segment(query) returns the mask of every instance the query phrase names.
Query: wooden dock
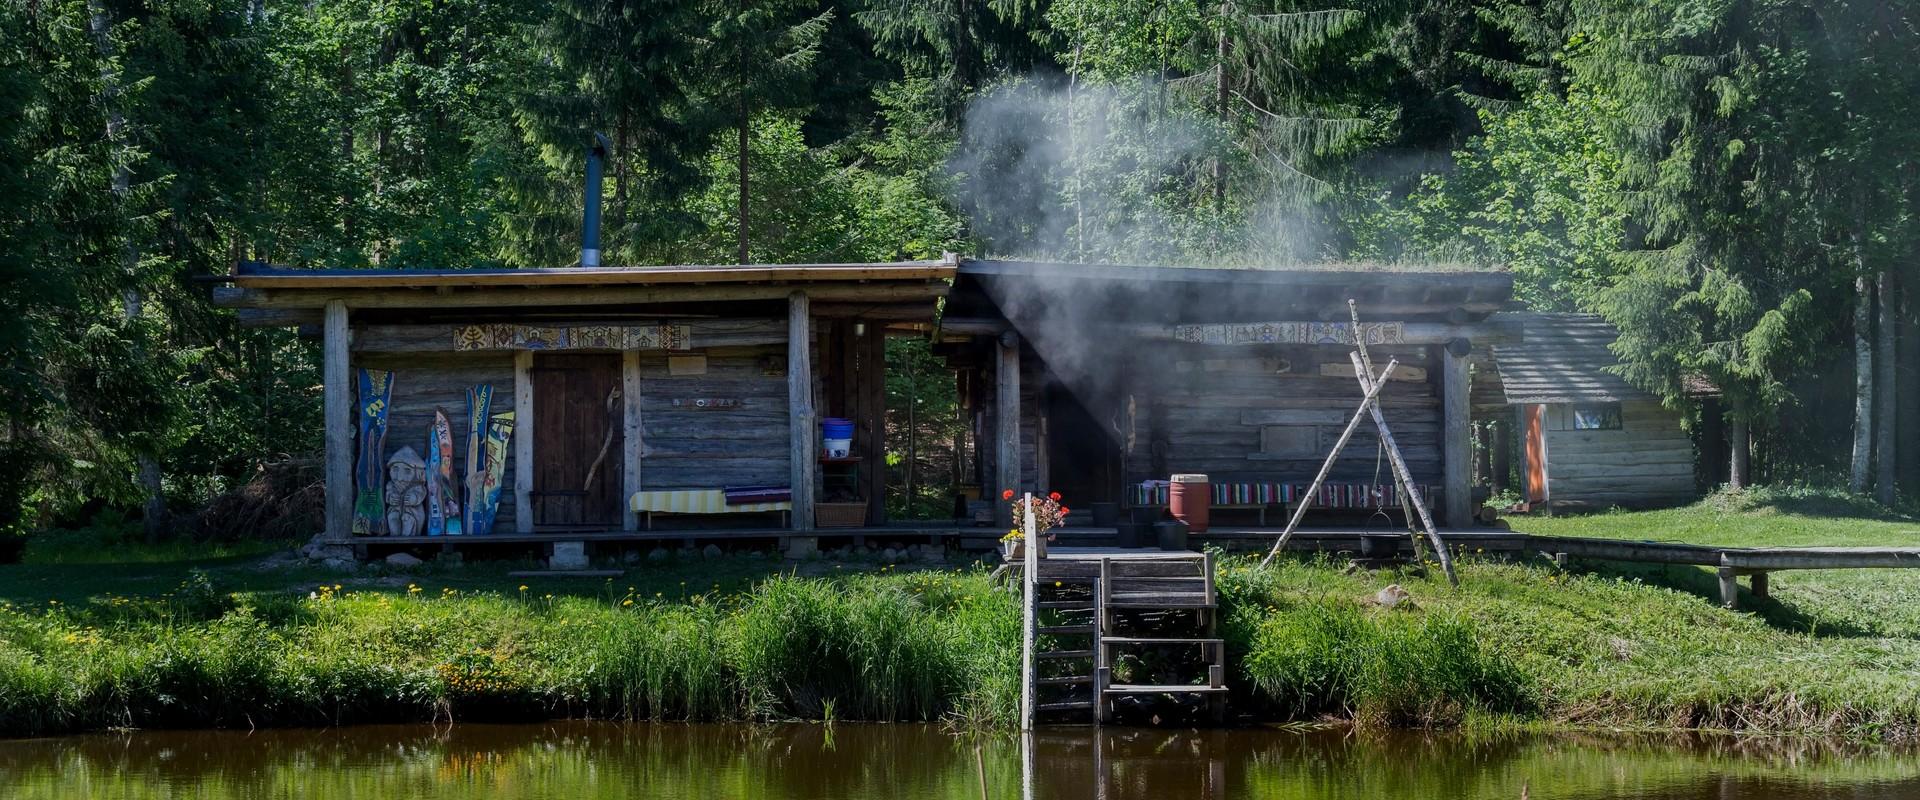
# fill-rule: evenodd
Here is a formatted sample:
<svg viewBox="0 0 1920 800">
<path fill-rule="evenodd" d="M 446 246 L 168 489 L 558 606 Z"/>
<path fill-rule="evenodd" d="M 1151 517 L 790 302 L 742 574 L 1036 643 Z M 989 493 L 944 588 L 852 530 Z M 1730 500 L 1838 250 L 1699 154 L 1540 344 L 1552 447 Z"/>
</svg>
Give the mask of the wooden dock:
<svg viewBox="0 0 1920 800">
<path fill-rule="evenodd" d="M 1023 664 L 1022 725 L 1029 729 L 1041 719 L 1099 724 L 1111 720 L 1117 704 L 1128 698 L 1150 698 L 1202 704 L 1216 723 L 1225 717 L 1225 644 L 1217 635 L 1218 610 L 1211 554 L 1097 547 L 1053 547 L 1041 558 L 1030 553 L 1023 564 Z M 1198 658 L 1164 660 L 1168 652 L 1181 649 Z M 1116 665 L 1128 678 L 1115 681 Z M 1151 653 L 1151 664 L 1140 657 Z"/>
</svg>

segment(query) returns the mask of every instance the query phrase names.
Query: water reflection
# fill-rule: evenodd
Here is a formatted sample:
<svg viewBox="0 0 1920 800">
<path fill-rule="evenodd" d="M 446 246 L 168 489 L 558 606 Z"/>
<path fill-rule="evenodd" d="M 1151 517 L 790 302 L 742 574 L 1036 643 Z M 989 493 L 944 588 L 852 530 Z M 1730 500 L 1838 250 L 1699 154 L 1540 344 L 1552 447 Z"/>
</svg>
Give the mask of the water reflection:
<svg viewBox="0 0 1920 800">
<path fill-rule="evenodd" d="M 1272 799 L 1293 798 L 1430 800 L 1465 798 L 1636 798 L 1704 800 L 1920 797 L 1920 759 L 1911 751 L 1873 750 L 1822 742 L 1683 737 L 1361 735 L 1346 731 L 1198 731 L 1053 729 L 1025 736 L 958 737 L 917 725 L 838 725 L 712 726 L 560 723 L 516 726 L 388 727 L 256 732 L 159 732 L 0 742 L 0 798 L 167 798 L 423 798 L 427 799 L 614 798 L 785 800 L 964 800 L 1030 798 Z"/>
</svg>

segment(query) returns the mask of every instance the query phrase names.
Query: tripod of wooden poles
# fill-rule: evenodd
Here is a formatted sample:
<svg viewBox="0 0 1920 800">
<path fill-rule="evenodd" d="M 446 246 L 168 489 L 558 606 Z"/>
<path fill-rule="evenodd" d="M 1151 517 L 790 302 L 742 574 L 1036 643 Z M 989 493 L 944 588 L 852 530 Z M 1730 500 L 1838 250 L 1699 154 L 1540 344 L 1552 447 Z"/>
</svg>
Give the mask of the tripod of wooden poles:
<svg viewBox="0 0 1920 800">
<path fill-rule="evenodd" d="M 1367 348 L 1355 301 L 1348 302 L 1355 348 L 1350 355 L 1362 393 L 1361 402 L 1330 451 L 1313 481 L 1294 509 L 1286 527 L 1260 565 L 1266 566 L 1282 551 L 1330 474 L 1334 464 L 1363 420 L 1370 416 L 1377 430 L 1380 445 L 1390 464 L 1395 487 L 1417 554 L 1420 549 L 1420 538 L 1413 526 L 1417 519 L 1449 582 L 1457 586 L 1458 580 L 1448 549 L 1442 540 L 1423 499 L 1414 489 L 1414 481 L 1380 408 L 1378 397 L 1398 363 L 1392 358 L 1376 375 Z"/>
</svg>

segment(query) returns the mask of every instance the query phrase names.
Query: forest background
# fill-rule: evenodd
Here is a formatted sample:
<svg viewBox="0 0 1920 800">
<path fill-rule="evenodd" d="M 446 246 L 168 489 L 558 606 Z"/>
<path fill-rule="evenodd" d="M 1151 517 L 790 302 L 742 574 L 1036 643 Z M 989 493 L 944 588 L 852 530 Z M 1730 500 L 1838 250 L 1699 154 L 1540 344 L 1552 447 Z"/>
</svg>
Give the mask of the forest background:
<svg viewBox="0 0 1920 800">
<path fill-rule="evenodd" d="M 1913 219 L 1920 192 L 1920 31 L 1914 3 L 1759 0 L 1443 0 L 1343 4 L 1249 0 L 0 0 L 0 530 L 100 526 L 147 538 L 289 536 L 316 530 L 320 438 L 317 348 L 288 330 L 241 329 L 196 280 L 249 260 L 312 267 L 552 267 L 577 263 L 585 146 L 595 130 L 612 139 L 603 247 L 607 264 L 876 261 L 964 254 L 1143 264 L 1430 266 L 1510 270 L 1529 308 L 1599 313 L 1621 328 L 1622 373 L 1736 445 L 1727 468 L 1707 465 L 1706 481 L 1832 484 L 1894 506 L 1920 482 L 1920 341 L 1920 242 Z M 899 512 L 943 511 L 965 431 L 950 379 L 921 341 L 890 343 L 889 456 Z M 1722 398 L 1703 408 L 1687 392 L 1704 379 Z"/>
</svg>

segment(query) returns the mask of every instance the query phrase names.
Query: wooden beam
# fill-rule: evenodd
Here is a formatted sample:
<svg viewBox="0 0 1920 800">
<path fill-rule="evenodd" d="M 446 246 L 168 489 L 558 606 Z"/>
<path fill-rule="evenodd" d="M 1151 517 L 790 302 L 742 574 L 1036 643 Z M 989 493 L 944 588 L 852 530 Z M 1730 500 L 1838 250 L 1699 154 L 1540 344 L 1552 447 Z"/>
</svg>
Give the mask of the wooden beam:
<svg viewBox="0 0 1920 800">
<path fill-rule="evenodd" d="M 786 342 L 786 321 L 779 319 L 730 318 L 705 320 L 669 320 L 672 326 L 686 329 L 688 340 L 686 348 L 694 350 L 721 347 L 764 346 Z M 440 352 L 455 351 L 456 332 L 469 326 L 453 324 L 415 324 L 411 325 L 368 325 L 357 331 L 354 341 L 354 352 Z M 650 327 L 652 323 L 638 322 L 544 321 L 524 323 L 532 327 L 549 328 L 568 328 L 605 325 L 613 327 Z"/>
<path fill-rule="evenodd" d="M 255 289 L 236 287 L 217 287 L 211 292 L 215 306 L 229 308 L 281 309 L 320 308 L 330 299 L 341 299 L 356 309 L 470 308 L 508 308 L 777 300 L 794 291 L 788 284 L 725 285 L 556 287 L 444 289 L 362 289 L 331 291 L 312 289 Z M 949 286 L 943 282 L 855 283 L 824 283 L 806 290 L 812 298 L 841 301 L 912 301 L 944 296 Z"/>
<path fill-rule="evenodd" d="M 639 529 L 640 514 L 631 510 L 629 500 L 643 488 L 644 432 L 642 422 L 642 389 L 639 351 L 630 350 L 622 352 L 623 440 L 622 456 L 623 462 L 623 473 L 621 502 L 623 530 L 634 531 Z"/>
<path fill-rule="evenodd" d="M 996 483 L 985 492 L 996 507 L 996 519 L 1002 529 L 1010 529 L 1013 523 L 1010 504 L 1000 498 L 1004 490 L 1020 491 L 1021 468 L 1019 442 L 1021 419 L 1020 392 L 1020 344 L 1017 334 L 1008 332 L 1002 334 L 996 345 L 997 350 L 995 423 L 996 451 Z"/>
<path fill-rule="evenodd" d="M 792 501 L 791 527 L 798 532 L 814 529 L 814 476 L 818 452 L 811 369 L 811 353 L 812 337 L 809 293 L 793 290 L 788 296 L 788 357 L 787 374 L 790 417 L 790 486 Z"/>
<path fill-rule="evenodd" d="M 1395 342 L 1369 343 L 1370 348 L 1400 344 L 1427 345 L 1448 343 L 1460 338 L 1483 343 L 1501 343 L 1520 340 L 1521 328 L 1517 323 L 1499 320 L 1489 320 L 1479 323 L 1458 324 L 1409 322 L 1400 324 L 1401 339 Z M 1150 341 L 1176 341 L 1175 325 L 1161 324 L 1123 323 L 1095 327 L 1085 333 L 1091 339 L 1114 337 L 1111 341 L 1134 339 Z M 1219 347 L 1258 346 L 1264 343 L 1207 344 Z M 1312 343 L 1278 342 L 1267 346 L 1310 346 Z M 1274 321 L 1276 325 L 1305 324 L 1310 321 Z M 1377 316 L 1387 312 L 1369 307 L 1369 311 Z M 1344 335 L 1350 336 L 1345 324 L 1341 322 Z M 1324 324 L 1321 320 L 1311 323 Z M 943 329 L 951 326 L 943 323 Z"/>
<path fill-rule="evenodd" d="M 323 400 L 325 447 L 325 467 L 324 506 L 326 539 L 341 541 L 351 538 L 353 495 L 352 461 L 353 457 L 352 409 L 349 355 L 351 333 L 346 304 L 337 300 L 325 304 L 323 358 Z"/>
<path fill-rule="evenodd" d="M 1443 468 L 1444 516 L 1449 526 L 1464 527 L 1471 524 L 1471 455 L 1469 379 L 1467 349 L 1457 344 L 1442 347 L 1442 385 L 1440 389 L 1443 415 Z"/>
<path fill-rule="evenodd" d="M 535 416 L 534 395 L 529 373 L 535 354 L 531 351 L 517 351 L 514 355 L 514 407 L 515 411 L 514 456 L 514 481 L 516 533 L 529 534 L 534 531 L 534 510 L 532 501 L 535 449 Z"/>
<path fill-rule="evenodd" d="M 241 308 L 236 310 L 236 319 L 241 328 L 273 328 L 315 326 L 323 324 L 324 311 L 318 313 L 310 309 L 275 309 Z"/>
</svg>

